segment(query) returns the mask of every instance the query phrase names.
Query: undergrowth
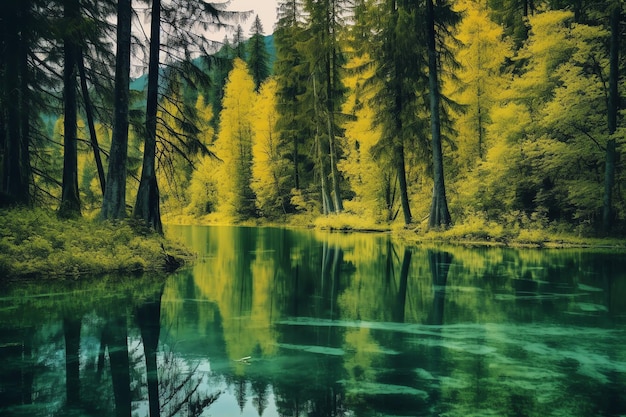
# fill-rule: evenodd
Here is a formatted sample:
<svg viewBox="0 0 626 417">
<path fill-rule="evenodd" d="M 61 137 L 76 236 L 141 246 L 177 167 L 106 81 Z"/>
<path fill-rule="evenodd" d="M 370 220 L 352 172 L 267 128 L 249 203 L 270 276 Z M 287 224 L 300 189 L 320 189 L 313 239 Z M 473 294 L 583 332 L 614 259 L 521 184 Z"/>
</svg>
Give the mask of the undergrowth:
<svg viewBox="0 0 626 417">
<path fill-rule="evenodd" d="M 160 244 L 165 244 L 168 252 L 182 254 L 182 249 L 173 247 L 160 236 L 130 221 L 106 222 L 83 219 L 62 220 L 57 218 L 56 213 L 42 209 L 12 209 L 0 211 L 0 278 L 70 276 L 116 272 L 138 272 L 162 269 L 164 264 L 164 254 Z"/>
</svg>

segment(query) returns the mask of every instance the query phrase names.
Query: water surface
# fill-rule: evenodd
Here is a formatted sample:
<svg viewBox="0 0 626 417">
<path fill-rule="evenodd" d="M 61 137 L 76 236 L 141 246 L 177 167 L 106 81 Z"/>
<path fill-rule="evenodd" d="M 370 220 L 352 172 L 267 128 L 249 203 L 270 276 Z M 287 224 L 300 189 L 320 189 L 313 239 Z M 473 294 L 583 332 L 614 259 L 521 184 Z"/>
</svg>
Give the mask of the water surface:
<svg viewBox="0 0 626 417">
<path fill-rule="evenodd" d="M 109 277 L 60 285 L 33 285 L 0 289 L 0 416 L 95 415 L 155 415 L 157 409 L 165 416 L 608 416 L 626 415 L 626 261 L 622 255 L 604 251 L 437 247 L 425 248 L 407 247 L 384 235 L 342 234 L 273 228 L 169 226 L 167 234 L 187 242 L 198 254 L 197 264 L 163 280 L 157 277 Z"/>
</svg>

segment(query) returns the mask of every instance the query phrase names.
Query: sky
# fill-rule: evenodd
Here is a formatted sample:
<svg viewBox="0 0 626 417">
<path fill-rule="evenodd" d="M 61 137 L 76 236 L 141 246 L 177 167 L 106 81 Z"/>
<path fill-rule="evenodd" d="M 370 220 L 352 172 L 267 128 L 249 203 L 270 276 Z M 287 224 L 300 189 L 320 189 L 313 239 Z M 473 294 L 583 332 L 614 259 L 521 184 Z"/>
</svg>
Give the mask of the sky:
<svg viewBox="0 0 626 417">
<path fill-rule="evenodd" d="M 253 10 L 253 14 L 245 21 L 241 23 L 245 36 L 249 37 L 251 27 L 254 21 L 255 15 L 259 15 L 264 29 L 265 35 L 269 35 L 273 33 L 277 14 L 278 0 L 232 0 L 227 10 L 238 11 L 244 11 Z"/>
</svg>

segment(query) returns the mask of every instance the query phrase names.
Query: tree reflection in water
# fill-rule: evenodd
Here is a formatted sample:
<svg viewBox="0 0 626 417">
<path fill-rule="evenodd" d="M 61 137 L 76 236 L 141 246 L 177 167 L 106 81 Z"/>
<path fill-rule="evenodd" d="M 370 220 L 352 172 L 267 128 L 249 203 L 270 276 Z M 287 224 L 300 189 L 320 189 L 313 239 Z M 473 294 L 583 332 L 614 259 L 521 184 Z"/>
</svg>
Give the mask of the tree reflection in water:
<svg viewBox="0 0 626 417">
<path fill-rule="evenodd" d="M 182 238 L 198 252 L 198 263 L 166 279 L 133 278 L 96 280 L 85 285 L 68 283 L 60 287 L 20 288 L 3 292 L 0 322 L 0 415 L 49 415 L 106 416 L 128 414 L 149 416 L 308 416 L 553 415 L 626 415 L 626 352 L 621 349 L 626 332 L 626 261 L 618 255 L 583 251 L 538 251 L 503 248 L 409 247 L 385 235 L 343 234 L 268 228 L 180 227 Z"/>
</svg>

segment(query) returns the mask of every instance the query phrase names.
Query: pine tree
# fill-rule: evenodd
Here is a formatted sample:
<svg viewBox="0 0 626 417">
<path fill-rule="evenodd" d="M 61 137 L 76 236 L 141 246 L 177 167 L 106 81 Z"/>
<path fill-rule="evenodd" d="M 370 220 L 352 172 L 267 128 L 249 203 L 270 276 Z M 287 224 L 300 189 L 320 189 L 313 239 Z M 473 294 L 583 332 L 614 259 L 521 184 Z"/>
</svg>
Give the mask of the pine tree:
<svg viewBox="0 0 626 417">
<path fill-rule="evenodd" d="M 305 99 L 313 110 L 317 155 L 317 167 L 322 189 L 323 213 L 344 211 L 340 185 L 340 177 L 337 166 L 340 151 L 338 143 L 342 130 L 338 122 L 345 92 L 341 81 L 344 62 L 343 53 L 339 44 L 339 36 L 344 24 L 343 17 L 349 2 L 337 0 L 326 0 L 320 1 L 306 0 L 305 9 L 309 17 L 307 22 L 306 35 L 307 40 L 300 45 L 303 55 L 307 61 L 310 77 Z M 330 187 L 326 189 L 327 180 L 330 180 Z"/>
<path fill-rule="evenodd" d="M 160 33 L 161 29 L 161 0 L 152 0 L 152 4 L 148 77 L 145 130 L 146 131 L 141 178 L 134 209 L 133 216 L 141 219 L 158 233 L 162 233 L 162 227 L 160 211 L 160 198 L 156 172 L 156 160 L 157 122 L 159 75 L 159 56 L 161 49 Z"/>
<path fill-rule="evenodd" d="M 79 33 L 77 29 L 80 23 L 80 5 L 78 0 L 64 0 L 63 4 L 64 8 L 65 28 L 66 32 L 63 39 L 64 47 L 64 66 L 63 70 L 64 92 L 64 160 L 61 205 L 59 209 L 59 216 L 67 218 L 79 216 L 81 212 L 78 184 L 78 161 L 77 138 L 77 76 L 79 55 L 80 51 L 78 43 Z"/>
<path fill-rule="evenodd" d="M 432 0 L 426 0 L 426 22 L 428 61 L 429 93 L 431 134 L 433 158 L 433 196 L 429 221 L 430 228 L 449 227 L 451 220 L 447 201 L 444 174 L 441 129 L 441 100 L 439 74 L 441 64 L 438 59 L 436 23 L 445 25 L 448 22 L 436 22 L 434 5 Z M 446 1 L 438 2 L 439 10 L 439 16 L 443 15 L 442 11 L 450 11 L 449 6 L 446 10 Z"/>
<path fill-rule="evenodd" d="M 285 201 L 291 201 L 291 194 L 301 194 L 306 173 L 303 168 L 308 163 L 302 150 L 305 139 L 309 136 L 307 116 L 302 108 L 300 97 L 306 89 L 305 85 L 310 80 L 304 64 L 305 60 L 297 46 L 303 36 L 302 27 L 302 3 L 298 0 L 287 0 L 279 2 L 279 18 L 274 36 L 277 55 L 274 68 L 274 72 L 278 86 L 277 92 L 278 126 L 280 146 L 283 158 L 289 162 L 289 176 L 291 180 L 291 190 L 290 195 L 280 196 Z"/>
<path fill-rule="evenodd" d="M 253 77 L 255 84 L 255 90 L 258 92 L 262 83 L 266 80 L 270 73 L 268 65 L 269 56 L 266 50 L 263 27 L 261 21 L 257 14 L 251 30 L 251 37 L 248 43 L 248 56 L 247 63 Z"/>
<path fill-rule="evenodd" d="M 117 8 L 117 48 L 116 59 L 114 99 L 114 122 L 105 193 L 103 199 L 101 216 L 105 219 L 120 219 L 126 217 L 126 180 L 128 153 L 129 107 L 129 92 L 131 45 L 132 0 L 119 0 Z"/>
</svg>

